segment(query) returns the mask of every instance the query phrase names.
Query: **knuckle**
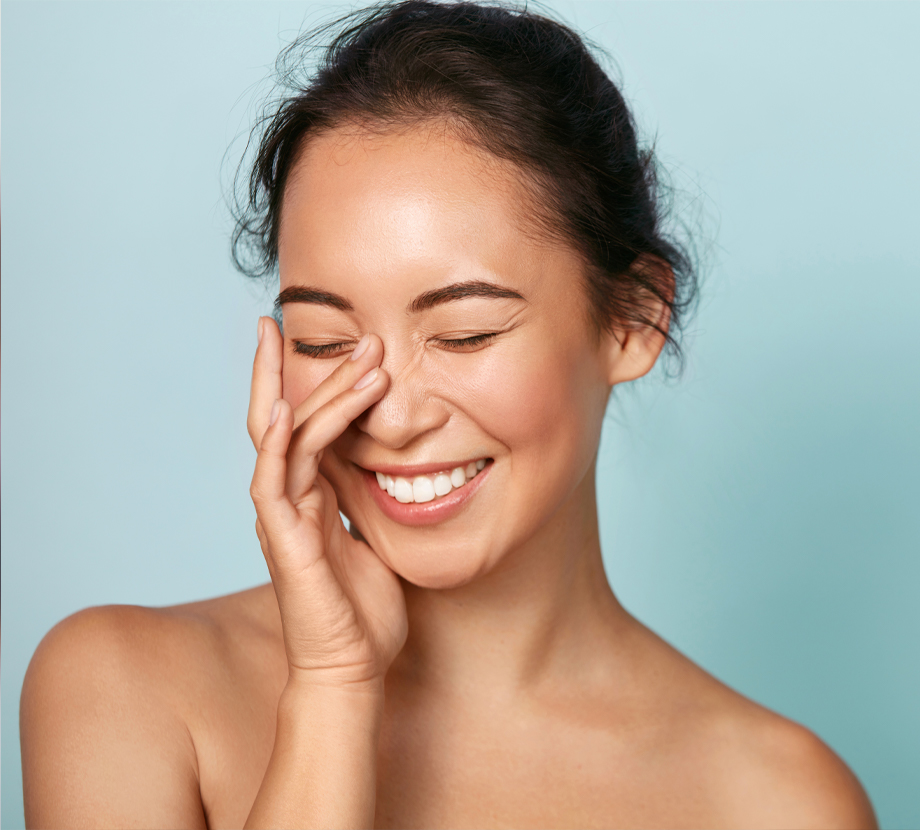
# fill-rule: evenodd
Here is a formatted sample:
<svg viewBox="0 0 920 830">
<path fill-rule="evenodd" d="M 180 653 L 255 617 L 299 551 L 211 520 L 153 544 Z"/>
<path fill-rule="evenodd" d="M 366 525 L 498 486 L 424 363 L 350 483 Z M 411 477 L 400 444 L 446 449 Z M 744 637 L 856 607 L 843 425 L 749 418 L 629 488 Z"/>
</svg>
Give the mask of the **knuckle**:
<svg viewBox="0 0 920 830">
<path fill-rule="evenodd" d="M 266 430 L 258 444 L 258 454 L 260 458 L 270 458 L 275 459 L 284 457 L 287 443 L 277 432 L 273 435 L 270 430 Z"/>
<path fill-rule="evenodd" d="M 252 500 L 256 505 L 257 507 L 266 502 L 266 497 L 263 488 L 254 481 L 250 486 L 249 492 Z M 257 526 L 258 528 L 258 521 Z"/>
</svg>

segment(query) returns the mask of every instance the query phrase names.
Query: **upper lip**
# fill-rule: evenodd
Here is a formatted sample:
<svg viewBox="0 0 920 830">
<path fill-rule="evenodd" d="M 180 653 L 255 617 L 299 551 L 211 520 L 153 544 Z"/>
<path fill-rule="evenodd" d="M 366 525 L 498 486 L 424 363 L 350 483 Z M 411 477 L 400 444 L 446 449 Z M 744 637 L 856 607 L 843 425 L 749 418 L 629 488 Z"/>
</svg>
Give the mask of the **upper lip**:
<svg viewBox="0 0 920 830">
<path fill-rule="evenodd" d="M 366 464 L 356 465 L 370 472 L 398 477 L 409 478 L 420 475 L 425 475 L 442 472 L 448 472 L 458 467 L 465 468 L 468 464 L 489 457 L 487 456 L 474 456 L 461 461 L 437 462 L 425 464 L 403 465 L 373 464 Z"/>
</svg>

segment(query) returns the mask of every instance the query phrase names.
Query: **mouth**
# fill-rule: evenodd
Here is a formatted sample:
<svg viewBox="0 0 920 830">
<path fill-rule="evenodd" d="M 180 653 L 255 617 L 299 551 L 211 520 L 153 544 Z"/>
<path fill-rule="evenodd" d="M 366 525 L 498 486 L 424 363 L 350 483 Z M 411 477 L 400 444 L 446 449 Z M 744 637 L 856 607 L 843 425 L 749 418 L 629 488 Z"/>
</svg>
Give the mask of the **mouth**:
<svg viewBox="0 0 920 830">
<path fill-rule="evenodd" d="M 434 465 L 373 470 L 359 468 L 372 498 L 384 515 L 397 523 L 407 525 L 430 525 L 440 523 L 458 514 L 483 485 L 494 465 L 491 458 L 480 458 L 460 464 L 451 464 L 440 470 Z"/>
<path fill-rule="evenodd" d="M 488 459 L 483 458 L 431 474 L 408 476 L 391 475 L 380 471 L 374 471 L 379 489 L 401 504 L 415 503 L 420 504 L 431 502 L 445 497 L 464 486 L 478 475 L 486 466 Z"/>
</svg>

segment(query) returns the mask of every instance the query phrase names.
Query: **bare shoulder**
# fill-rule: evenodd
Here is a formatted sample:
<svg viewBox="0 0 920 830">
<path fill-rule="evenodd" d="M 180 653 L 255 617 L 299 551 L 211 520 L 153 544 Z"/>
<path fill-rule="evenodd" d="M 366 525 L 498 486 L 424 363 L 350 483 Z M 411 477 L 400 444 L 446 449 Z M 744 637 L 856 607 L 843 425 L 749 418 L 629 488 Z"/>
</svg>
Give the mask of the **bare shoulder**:
<svg viewBox="0 0 920 830">
<path fill-rule="evenodd" d="M 683 759 L 682 766 L 689 771 L 688 778 L 703 793 L 717 824 L 736 827 L 803 828 L 877 828 L 877 823 L 870 800 L 859 781 L 843 760 L 811 730 L 758 704 L 725 685 L 648 630 L 648 648 L 659 676 L 668 678 L 665 706 L 670 715 L 666 720 L 676 738 L 672 749 Z"/>
<path fill-rule="evenodd" d="M 20 713 L 26 817 L 28 825 L 163 826 L 207 826 L 201 799 L 194 723 L 201 701 L 213 700 L 220 679 L 234 673 L 234 664 L 260 652 L 248 643 L 273 637 L 262 588 L 212 600 L 167 608 L 108 606 L 83 610 L 58 623 L 43 639 L 31 661 L 22 690 Z"/>
<path fill-rule="evenodd" d="M 726 791 L 726 801 L 732 811 L 732 818 L 744 818 L 764 827 L 829 828 L 877 828 L 877 823 L 871 803 L 859 781 L 843 760 L 815 734 L 805 727 L 742 698 L 737 712 L 725 718 L 717 727 L 717 734 L 724 733 L 724 742 L 720 760 L 723 768 L 717 772 Z"/>
</svg>

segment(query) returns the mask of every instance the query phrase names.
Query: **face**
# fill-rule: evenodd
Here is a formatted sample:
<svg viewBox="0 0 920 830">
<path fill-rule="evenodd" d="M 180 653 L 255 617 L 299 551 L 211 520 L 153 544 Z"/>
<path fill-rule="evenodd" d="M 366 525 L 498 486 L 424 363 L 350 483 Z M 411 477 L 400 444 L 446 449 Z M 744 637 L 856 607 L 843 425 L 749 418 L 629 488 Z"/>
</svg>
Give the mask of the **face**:
<svg viewBox="0 0 920 830">
<path fill-rule="evenodd" d="M 340 507 L 387 565 L 407 580 L 425 588 L 459 587 L 482 574 L 512 565 L 539 538 L 583 508 L 577 501 L 593 498 L 593 464 L 610 387 L 611 350 L 590 329 L 578 255 L 562 243 L 545 241 L 528 222 L 520 172 L 438 129 L 418 128 L 388 136 L 334 132 L 312 139 L 292 172 L 285 194 L 279 232 L 279 262 L 284 324 L 283 396 L 296 408 L 351 352 L 365 332 L 379 335 L 384 345 L 383 367 L 391 378 L 386 394 L 324 452 L 320 468 L 337 493 Z"/>
</svg>

